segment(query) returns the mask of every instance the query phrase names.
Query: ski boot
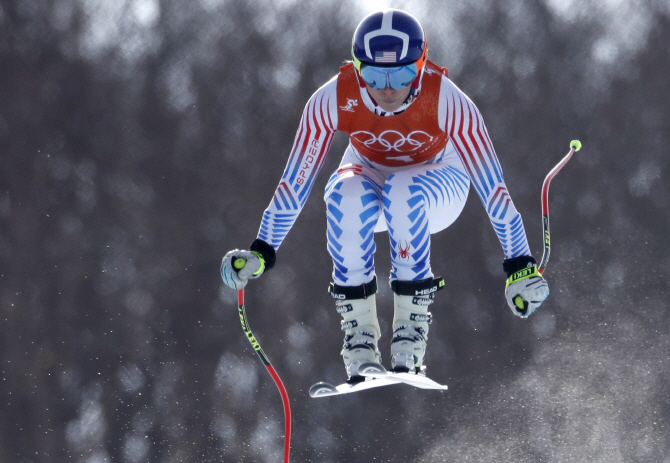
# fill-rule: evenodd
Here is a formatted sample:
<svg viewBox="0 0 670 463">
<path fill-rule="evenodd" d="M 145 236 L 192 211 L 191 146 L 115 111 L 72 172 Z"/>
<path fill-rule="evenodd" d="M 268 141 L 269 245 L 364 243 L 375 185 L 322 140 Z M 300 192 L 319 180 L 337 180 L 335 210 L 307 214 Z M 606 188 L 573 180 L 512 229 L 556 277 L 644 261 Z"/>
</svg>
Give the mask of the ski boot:
<svg viewBox="0 0 670 463">
<path fill-rule="evenodd" d="M 342 316 L 341 329 L 345 332 L 344 345 L 341 353 L 350 383 L 364 381 L 364 377 L 358 375 L 358 368 L 364 362 L 373 362 L 380 363 L 381 357 L 378 348 L 378 341 L 380 337 L 380 329 L 377 317 L 375 292 L 377 288 L 375 277 L 370 283 L 354 287 L 341 286 L 331 283 L 329 291 L 336 300 L 337 311 Z"/>
<path fill-rule="evenodd" d="M 432 314 L 427 310 L 434 301 L 434 293 L 444 287 L 444 280 L 439 277 L 413 281 L 405 281 L 395 280 L 391 284 L 394 294 L 394 304 L 393 337 L 391 343 L 391 370 L 395 372 L 408 372 L 418 374 L 425 374 L 425 367 L 423 363 L 426 351 L 428 336 L 429 326 L 432 321 Z"/>
</svg>

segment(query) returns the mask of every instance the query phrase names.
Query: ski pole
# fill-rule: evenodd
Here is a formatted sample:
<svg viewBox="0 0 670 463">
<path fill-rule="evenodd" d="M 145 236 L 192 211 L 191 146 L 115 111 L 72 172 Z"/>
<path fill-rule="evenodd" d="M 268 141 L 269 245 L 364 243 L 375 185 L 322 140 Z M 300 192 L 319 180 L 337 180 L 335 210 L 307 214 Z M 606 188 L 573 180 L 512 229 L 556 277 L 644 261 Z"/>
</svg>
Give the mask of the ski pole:
<svg viewBox="0 0 670 463">
<path fill-rule="evenodd" d="M 284 385 L 276 371 L 262 349 L 259 343 L 253 334 L 249 326 L 246 315 L 244 296 L 244 288 L 238 291 L 238 309 L 240 320 L 244 333 L 275 383 L 281 395 L 284 410 L 285 424 L 284 457 L 284 463 L 289 463 L 291 431 L 291 416 L 290 405 L 288 395 Z M 236 269 L 242 269 L 246 263 L 246 260 L 242 258 L 237 258 L 233 264 Z"/>
<path fill-rule="evenodd" d="M 542 209 L 544 244 L 544 251 L 538 270 L 539 274 L 543 274 L 548 263 L 550 252 L 550 238 L 549 219 L 548 198 L 549 186 L 551 181 L 570 159 L 575 152 L 580 150 L 582 146 L 580 140 L 573 140 L 570 144 L 570 151 L 547 175 L 543 183 L 541 196 Z"/>
</svg>

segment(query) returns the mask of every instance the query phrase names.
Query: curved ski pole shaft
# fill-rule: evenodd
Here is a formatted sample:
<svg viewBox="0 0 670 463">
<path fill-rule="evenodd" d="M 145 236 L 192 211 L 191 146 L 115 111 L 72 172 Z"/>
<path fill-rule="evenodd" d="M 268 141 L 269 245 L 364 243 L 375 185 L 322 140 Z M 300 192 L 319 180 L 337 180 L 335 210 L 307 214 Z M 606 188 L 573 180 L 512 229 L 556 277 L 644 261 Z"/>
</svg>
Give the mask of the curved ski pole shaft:
<svg viewBox="0 0 670 463">
<path fill-rule="evenodd" d="M 285 423 L 284 458 L 284 463 L 289 463 L 291 431 L 291 413 L 288 395 L 284 385 L 276 371 L 262 349 L 252 332 L 247 321 L 244 299 L 244 288 L 238 291 L 238 309 L 240 320 L 244 333 L 262 362 L 278 388 L 282 399 L 284 411 Z"/>
<path fill-rule="evenodd" d="M 551 170 L 545 178 L 542 188 L 542 195 L 541 199 L 542 207 L 543 229 L 544 241 L 544 252 L 540 263 L 538 267 L 538 271 L 540 274 L 544 273 L 546 267 L 550 256 L 550 240 L 549 217 L 548 199 L 549 187 L 551 181 L 570 159 L 575 152 L 581 150 L 581 142 L 578 140 L 573 140 L 570 144 L 570 150 L 566 156 Z"/>
</svg>

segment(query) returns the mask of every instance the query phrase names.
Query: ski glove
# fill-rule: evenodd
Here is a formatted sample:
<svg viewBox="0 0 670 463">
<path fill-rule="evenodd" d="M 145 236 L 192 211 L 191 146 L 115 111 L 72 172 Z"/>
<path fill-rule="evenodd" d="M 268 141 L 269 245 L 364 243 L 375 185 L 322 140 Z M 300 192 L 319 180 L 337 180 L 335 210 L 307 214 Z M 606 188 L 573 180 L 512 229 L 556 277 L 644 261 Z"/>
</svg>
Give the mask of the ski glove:
<svg viewBox="0 0 670 463">
<path fill-rule="evenodd" d="M 262 274 L 271 269 L 274 265 L 276 257 L 274 248 L 263 240 L 257 239 L 251 245 L 249 251 L 236 249 L 229 252 L 224 256 L 221 266 L 221 275 L 224 283 L 233 289 L 238 290 L 244 288 L 250 279 L 258 278 Z"/>
<path fill-rule="evenodd" d="M 229 252 L 224 256 L 221 267 L 221 275 L 224 283 L 233 289 L 237 290 L 242 289 L 247 285 L 249 279 L 258 278 L 263 272 L 265 268 L 265 263 L 261 253 L 236 249 Z"/>
<path fill-rule="evenodd" d="M 503 267 L 508 276 L 505 292 L 507 302 L 514 314 L 522 318 L 526 318 L 532 314 L 542 303 L 548 297 L 549 290 L 547 282 L 539 272 L 537 268 L 535 259 L 530 256 L 521 256 L 504 260 Z"/>
</svg>

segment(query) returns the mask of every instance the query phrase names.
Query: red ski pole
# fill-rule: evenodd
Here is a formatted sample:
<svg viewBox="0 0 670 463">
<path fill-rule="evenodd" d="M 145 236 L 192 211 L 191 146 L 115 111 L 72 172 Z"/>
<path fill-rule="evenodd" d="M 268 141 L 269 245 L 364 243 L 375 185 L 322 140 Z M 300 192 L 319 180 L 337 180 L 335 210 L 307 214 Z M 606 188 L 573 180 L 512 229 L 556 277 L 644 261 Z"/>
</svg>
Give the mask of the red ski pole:
<svg viewBox="0 0 670 463">
<path fill-rule="evenodd" d="M 538 270 L 539 273 L 543 274 L 549 259 L 550 251 L 550 241 L 549 218 L 548 198 L 549 186 L 551 181 L 570 159 L 575 152 L 580 150 L 582 146 L 580 140 L 573 140 L 570 144 L 570 151 L 549 173 L 545 178 L 543 183 L 541 200 L 542 204 L 543 230 L 544 238 L 544 251 Z"/>
<path fill-rule="evenodd" d="M 280 393 L 282 399 L 284 411 L 285 423 L 284 456 L 284 463 L 289 463 L 291 431 L 291 416 L 290 405 L 288 395 L 284 385 L 276 371 L 262 349 L 259 343 L 253 334 L 250 328 L 247 320 L 244 299 L 244 288 L 238 291 L 238 309 L 240 320 L 244 333 L 275 383 Z M 238 269 L 243 268 L 246 263 L 244 259 L 240 258 L 234 261 L 234 267 Z"/>
</svg>

